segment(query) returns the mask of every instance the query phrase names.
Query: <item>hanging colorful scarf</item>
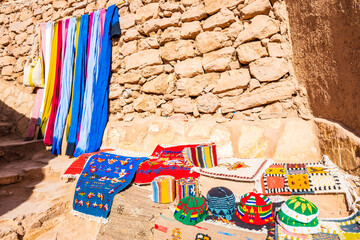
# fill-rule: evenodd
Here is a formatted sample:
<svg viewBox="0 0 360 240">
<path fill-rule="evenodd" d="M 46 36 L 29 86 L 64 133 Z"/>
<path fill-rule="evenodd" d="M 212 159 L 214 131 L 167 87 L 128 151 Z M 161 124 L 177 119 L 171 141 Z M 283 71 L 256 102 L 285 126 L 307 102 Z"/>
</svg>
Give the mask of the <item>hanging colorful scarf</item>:
<svg viewBox="0 0 360 240">
<path fill-rule="evenodd" d="M 54 129 L 54 125 L 57 112 L 58 108 L 61 88 L 61 84 L 62 62 L 63 58 L 62 53 L 62 49 L 65 48 L 65 44 L 63 41 L 63 30 L 65 30 L 63 26 L 66 24 L 66 20 L 62 20 L 64 21 L 59 21 L 58 26 L 58 38 L 57 53 L 56 70 L 55 79 L 54 90 L 53 94 L 51 110 L 50 115 L 48 120 L 45 134 L 44 139 L 44 144 L 47 145 L 52 145 L 52 141 Z"/>
<path fill-rule="evenodd" d="M 41 29 L 42 49 L 45 78 L 44 77 L 45 83 L 44 89 L 43 91 L 41 105 L 36 125 L 39 126 L 41 125 L 42 118 L 44 106 L 45 104 L 45 97 L 47 90 L 47 85 L 49 73 L 52 47 L 52 42 L 54 27 L 54 23 L 52 22 L 47 22 L 45 25 L 45 32 L 43 28 Z M 40 130 L 40 135 L 42 136 L 41 132 Z"/>
<path fill-rule="evenodd" d="M 38 118 L 40 110 L 42 98 L 43 98 L 44 90 L 45 89 L 39 88 L 37 91 L 35 100 L 33 108 L 31 115 L 31 118 L 29 124 L 28 130 L 26 136 L 27 139 L 29 140 L 34 138 L 35 134 L 36 125 Z"/>
<path fill-rule="evenodd" d="M 80 25 L 78 45 L 76 53 L 76 62 L 75 67 L 73 92 L 72 99 L 71 120 L 68 139 L 68 143 L 66 151 L 66 155 L 73 155 L 76 145 L 77 137 L 80 125 L 82 112 L 83 102 L 83 97 L 85 86 L 86 66 L 87 40 L 89 21 L 89 15 L 86 14 L 81 17 L 81 21 Z"/>
<path fill-rule="evenodd" d="M 40 132 L 42 138 L 45 134 L 46 129 L 48 120 L 50 115 L 54 90 L 56 72 L 58 47 L 58 38 L 59 22 L 55 22 L 54 26 L 54 30 L 52 43 L 51 50 L 51 54 L 49 70 L 46 86 L 45 91 L 44 105 L 41 119 Z"/>
<path fill-rule="evenodd" d="M 85 90 L 83 105 L 83 109 L 80 129 L 79 138 L 74 154 L 75 158 L 76 157 L 86 152 L 88 145 L 88 141 L 90 129 L 92 122 L 92 113 L 94 110 L 94 95 L 98 95 L 98 89 L 95 90 L 96 79 L 97 79 L 99 72 L 100 39 L 100 9 L 94 13 L 93 18 L 93 25 L 91 31 L 91 40 L 88 58 L 92 60 L 88 62 Z"/>
<path fill-rule="evenodd" d="M 77 17 L 76 20 L 76 38 L 75 51 L 74 64 L 73 75 L 73 79 L 74 81 L 75 73 L 77 57 L 78 42 L 79 38 L 80 27 L 80 23 L 81 17 Z M 71 121 L 71 117 L 73 101 L 70 101 L 70 106 L 67 118 L 66 125 L 66 130 L 64 133 L 65 137 L 64 138 L 66 145 L 67 145 L 69 133 Z M 73 80 L 72 82 L 71 96 L 70 99 L 74 98 L 73 97 L 74 87 L 74 82 Z"/>
<path fill-rule="evenodd" d="M 142 162 L 148 158 L 136 158 L 117 155 L 109 153 L 98 153 L 89 158 L 79 179 L 76 185 L 73 204 L 73 214 L 76 215 L 103 223 L 107 223 L 107 217 L 111 208 L 113 199 L 115 195 L 129 185 L 133 178 L 136 170 L 141 162 Z"/>
<path fill-rule="evenodd" d="M 111 74 L 111 57 L 112 37 L 119 36 L 121 33 L 119 22 L 118 10 L 116 6 L 112 5 L 107 9 L 105 18 L 104 29 L 102 40 L 100 59 L 100 66 L 98 78 L 96 82 L 96 94 L 94 98 L 94 105 L 96 108 L 92 113 L 92 123 L 88 139 L 89 143 L 88 148 L 85 152 L 90 152 L 95 151 L 99 149 L 101 145 L 103 135 L 107 121 L 108 107 L 108 101 L 109 89 Z"/>
<path fill-rule="evenodd" d="M 54 154 L 61 154 L 61 147 L 63 132 L 67 114 L 69 109 L 73 78 L 73 72 L 75 51 L 76 29 L 76 18 L 71 18 L 69 24 L 67 35 L 67 42 L 65 54 L 64 59 L 64 63 L 63 67 L 62 78 L 61 97 L 57 114 L 54 129 L 52 152 Z"/>
</svg>

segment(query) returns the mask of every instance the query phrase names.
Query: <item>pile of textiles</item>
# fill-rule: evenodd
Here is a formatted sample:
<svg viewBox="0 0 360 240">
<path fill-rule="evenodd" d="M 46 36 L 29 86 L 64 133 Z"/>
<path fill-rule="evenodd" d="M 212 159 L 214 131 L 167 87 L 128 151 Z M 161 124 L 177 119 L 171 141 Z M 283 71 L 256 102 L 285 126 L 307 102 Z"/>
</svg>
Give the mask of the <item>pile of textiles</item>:
<svg viewBox="0 0 360 240">
<path fill-rule="evenodd" d="M 140 184 L 148 184 L 152 182 L 155 177 L 163 175 L 171 175 L 177 179 L 189 177 L 198 178 L 199 174 L 191 171 L 192 164 L 185 160 L 183 153 L 185 148 L 194 147 L 198 146 L 200 144 L 192 144 L 188 145 L 182 145 L 167 147 L 163 147 L 158 144 L 151 155 L 152 159 L 144 162 L 140 165 L 134 180 L 135 183 Z"/>
<path fill-rule="evenodd" d="M 111 54 L 112 38 L 120 35 L 118 8 L 113 5 L 106 9 L 102 9 L 79 17 L 40 24 L 41 54 L 43 59 L 45 86 L 43 91 L 37 91 L 36 103 L 33 110 L 34 119 L 38 119 L 36 124 L 40 127 L 39 134 L 44 140 L 44 145 L 51 145 L 53 154 L 60 154 L 62 144 L 67 145 L 66 154 L 75 156 L 99 150 L 107 120 L 109 87 L 111 72 Z M 29 126 L 28 137 L 34 136 L 35 126 L 32 122 Z"/>
</svg>

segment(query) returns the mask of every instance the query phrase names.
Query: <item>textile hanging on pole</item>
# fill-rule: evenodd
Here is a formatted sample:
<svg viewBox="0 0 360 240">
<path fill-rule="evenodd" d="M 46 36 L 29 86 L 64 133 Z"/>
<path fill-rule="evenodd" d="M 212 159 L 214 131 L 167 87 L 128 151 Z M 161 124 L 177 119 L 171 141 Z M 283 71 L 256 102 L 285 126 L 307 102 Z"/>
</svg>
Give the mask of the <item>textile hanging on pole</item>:
<svg viewBox="0 0 360 240">
<path fill-rule="evenodd" d="M 103 33 L 104 28 L 106 13 L 106 9 L 101 9 L 100 12 L 100 34 L 101 38 L 100 43 L 101 41 L 101 45 L 102 47 L 102 43 Z M 100 50 L 101 52 L 101 47 Z"/>
<path fill-rule="evenodd" d="M 76 60 L 74 78 L 74 83 L 72 101 L 71 121 L 70 126 L 68 139 L 68 143 L 66 151 L 66 155 L 73 155 L 76 146 L 76 142 L 81 120 L 82 111 L 83 103 L 82 105 L 85 86 L 86 67 L 87 55 L 87 40 L 89 21 L 89 15 L 85 14 L 86 15 L 81 16 L 80 27 L 77 51 L 76 52 Z"/>
<path fill-rule="evenodd" d="M 96 108 L 92 113 L 92 123 L 88 139 L 89 143 L 89 146 L 86 152 L 92 152 L 97 150 L 100 148 L 104 131 L 107 123 L 108 103 L 109 88 L 111 75 L 111 69 L 112 37 L 119 36 L 121 33 L 119 21 L 118 9 L 114 4 L 107 9 L 105 18 L 104 29 L 102 40 L 101 49 L 100 60 L 101 64 L 100 66 L 98 78 L 96 82 L 96 94 L 94 98 L 94 105 Z"/>
<path fill-rule="evenodd" d="M 56 68 L 55 79 L 53 95 L 52 101 L 51 110 L 47 124 L 44 139 L 44 144 L 47 145 L 52 145 L 52 141 L 54 128 L 55 119 L 57 112 L 59 102 L 60 94 L 61 79 L 62 65 L 62 48 L 64 48 L 66 44 L 62 41 L 63 37 L 63 33 L 65 29 L 62 26 L 66 24 L 66 20 L 62 20 L 64 21 L 59 21 L 58 26 L 58 34 L 57 55 Z"/>
<path fill-rule="evenodd" d="M 58 28 L 59 22 L 55 22 L 54 26 L 54 30 L 52 39 L 51 54 L 49 69 L 48 77 L 46 85 L 45 92 L 44 105 L 41 119 L 40 132 L 41 137 L 45 136 L 45 132 L 49 116 L 50 116 L 51 109 L 54 90 L 55 81 L 56 69 L 57 59 L 58 37 Z"/>
<path fill-rule="evenodd" d="M 98 78 L 99 70 L 100 43 L 100 9 L 94 13 L 93 18 L 93 25 L 91 31 L 91 39 L 88 59 L 92 59 L 88 63 L 87 70 L 85 90 L 84 96 L 83 107 L 80 130 L 79 134 L 79 138 L 74 154 L 75 158 L 76 157 L 82 154 L 87 150 L 88 146 L 88 141 L 90 129 L 92 122 L 92 113 L 94 110 L 94 95 L 100 94 L 95 89 L 96 79 Z"/>
<path fill-rule="evenodd" d="M 69 24 L 66 42 L 66 49 L 64 58 L 64 62 L 62 76 L 61 97 L 57 114 L 54 127 L 54 131 L 52 149 L 52 154 L 61 154 L 61 148 L 62 138 L 66 120 L 67 115 L 69 110 L 71 94 L 73 79 L 73 74 L 76 38 L 76 26 L 77 22 L 76 18 L 71 18 Z"/>
<path fill-rule="evenodd" d="M 46 92 L 49 72 L 51 55 L 52 47 L 52 43 L 54 27 L 54 22 L 47 22 L 45 25 L 45 33 L 43 28 L 41 28 L 42 49 L 43 57 L 44 68 L 44 72 L 45 78 L 44 76 L 45 83 L 44 90 L 42 96 L 42 100 L 40 109 L 37 122 L 36 125 L 39 126 L 41 125 L 42 118 L 44 106 Z"/>
<path fill-rule="evenodd" d="M 34 138 L 35 135 L 36 123 L 37 122 L 40 110 L 42 98 L 43 98 L 44 90 L 45 89 L 40 88 L 38 90 L 37 88 L 36 96 L 33 108 L 31 115 L 31 118 L 29 124 L 28 130 L 26 135 L 26 139 L 30 140 Z"/>
<path fill-rule="evenodd" d="M 73 75 L 73 79 L 74 81 L 77 55 L 78 44 L 80 29 L 80 23 L 81 17 L 77 17 L 76 20 L 76 36 L 75 51 L 74 62 Z M 70 101 L 70 107 L 67 116 L 66 126 L 65 133 L 65 137 L 64 139 L 67 145 L 69 133 L 71 121 L 71 117 L 73 101 Z M 73 98 L 74 86 L 74 82 L 73 80 L 72 83 L 72 87 L 70 100 L 71 99 Z"/>
</svg>

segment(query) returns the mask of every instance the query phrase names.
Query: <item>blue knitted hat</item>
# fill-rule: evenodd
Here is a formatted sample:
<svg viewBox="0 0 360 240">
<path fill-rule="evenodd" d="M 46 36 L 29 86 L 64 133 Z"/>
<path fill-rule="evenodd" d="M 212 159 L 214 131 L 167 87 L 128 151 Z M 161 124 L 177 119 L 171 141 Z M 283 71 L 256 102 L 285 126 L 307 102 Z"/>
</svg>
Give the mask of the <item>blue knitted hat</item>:
<svg viewBox="0 0 360 240">
<path fill-rule="evenodd" d="M 223 187 L 216 187 L 211 189 L 210 189 L 208 193 L 207 194 L 207 204 L 210 211 L 214 216 L 226 218 L 227 220 L 231 220 L 233 213 L 234 215 L 235 209 L 235 197 L 231 190 L 227 188 Z"/>
</svg>

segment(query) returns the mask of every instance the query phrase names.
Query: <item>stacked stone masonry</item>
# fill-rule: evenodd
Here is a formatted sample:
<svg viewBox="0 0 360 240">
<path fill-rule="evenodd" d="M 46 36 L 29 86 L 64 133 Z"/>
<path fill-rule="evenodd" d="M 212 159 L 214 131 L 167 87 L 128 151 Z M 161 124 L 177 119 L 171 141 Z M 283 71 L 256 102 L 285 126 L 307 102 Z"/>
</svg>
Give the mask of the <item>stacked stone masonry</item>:
<svg viewBox="0 0 360 240">
<path fill-rule="evenodd" d="M 232 119 L 243 119 L 248 120 L 292 117 L 297 116 L 308 117 L 309 113 L 302 88 L 298 88 L 292 65 L 292 54 L 288 26 L 288 18 L 284 0 L 183 0 L 179 1 L 161 0 L 129 0 L 129 5 L 119 8 L 120 21 L 122 36 L 113 41 L 112 56 L 112 74 L 110 90 L 110 120 L 121 120 L 130 121 L 135 118 L 143 118 L 154 114 L 158 116 L 186 119 L 209 117 L 224 121 Z M 22 85 L 22 71 L 32 44 L 36 23 L 51 21 L 82 15 L 111 5 L 118 2 L 114 0 L 62 1 L 40 0 L 35 2 L 21 1 L 15 4 L 8 2 L 0 3 L 0 29 L 3 34 L 0 37 L 0 61 L 1 81 L 10 81 L 14 85 Z"/>
</svg>

